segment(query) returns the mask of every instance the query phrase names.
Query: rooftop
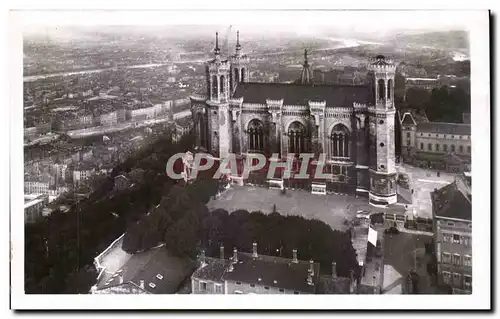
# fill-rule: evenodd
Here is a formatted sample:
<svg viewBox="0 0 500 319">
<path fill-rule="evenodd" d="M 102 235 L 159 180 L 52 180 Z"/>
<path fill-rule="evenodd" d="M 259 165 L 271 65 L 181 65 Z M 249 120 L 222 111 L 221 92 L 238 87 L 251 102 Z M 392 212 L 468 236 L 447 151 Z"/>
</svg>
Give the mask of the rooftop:
<svg viewBox="0 0 500 319">
<path fill-rule="evenodd" d="M 277 100 L 284 99 L 284 105 L 307 105 L 308 101 L 326 101 L 327 106 L 334 107 L 352 107 L 354 102 L 366 104 L 372 100 L 372 95 L 368 86 L 336 85 L 308 85 L 280 83 L 242 83 L 237 86 L 233 97 L 238 98 L 243 97 L 243 103 L 254 103 L 265 104 L 267 99 Z"/>
<path fill-rule="evenodd" d="M 310 264 L 309 262 L 299 260 L 297 263 L 293 263 L 291 259 L 264 255 L 260 255 L 256 258 L 253 258 L 252 254 L 246 253 L 238 253 L 238 261 L 234 266 L 234 271 L 226 271 L 223 276 L 223 279 L 238 282 L 244 282 L 250 284 L 255 284 L 309 293 L 314 293 L 316 289 L 316 285 L 309 285 L 307 281 Z M 320 263 L 314 263 L 314 268 L 313 283 L 318 284 Z"/>
<path fill-rule="evenodd" d="M 437 122 L 428 122 L 426 123 L 418 123 L 417 127 L 417 131 L 420 132 L 438 133 L 443 134 L 470 135 L 471 135 L 471 128 L 470 124 L 453 123 Z"/>
<path fill-rule="evenodd" d="M 205 260 L 205 265 L 200 267 L 193 273 L 192 277 L 194 278 L 216 282 L 223 282 L 222 277 L 230 261 L 225 259 L 206 257 Z"/>
<path fill-rule="evenodd" d="M 470 194 L 468 197 L 467 192 L 459 189 L 459 180 L 454 182 L 431 193 L 431 197 L 433 209 L 433 216 L 461 219 L 466 220 L 471 220 L 471 215 L 472 211 Z"/>
<path fill-rule="evenodd" d="M 97 286 L 97 290 L 106 289 L 115 286 L 119 286 L 131 283 L 139 287 L 144 280 L 144 290 L 150 293 L 157 294 L 171 294 L 176 292 L 179 286 L 186 277 L 190 274 L 194 267 L 191 263 L 185 260 L 171 255 L 165 248 L 161 246 L 142 253 L 133 254 L 107 281 L 102 280 Z M 120 277 L 124 279 L 120 284 Z"/>
<path fill-rule="evenodd" d="M 350 288 L 351 282 L 349 278 L 341 277 L 334 277 L 324 275 L 326 276 L 320 276 L 317 289 L 317 294 L 350 294 Z"/>
</svg>

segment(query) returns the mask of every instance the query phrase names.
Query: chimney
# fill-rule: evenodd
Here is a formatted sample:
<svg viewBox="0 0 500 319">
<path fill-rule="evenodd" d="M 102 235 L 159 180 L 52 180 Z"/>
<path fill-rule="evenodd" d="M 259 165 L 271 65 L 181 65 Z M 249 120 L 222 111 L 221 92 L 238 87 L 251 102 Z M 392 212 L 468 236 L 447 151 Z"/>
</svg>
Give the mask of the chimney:
<svg viewBox="0 0 500 319">
<path fill-rule="evenodd" d="M 224 259 L 224 246 L 220 246 L 220 259 Z"/>
<path fill-rule="evenodd" d="M 202 266 L 206 265 L 205 252 L 205 250 L 201 250 L 200 255 L 200 266 Z"/>
<path fill-rule="evenodd" d="M 337 277 L 336 262 L 332 262 L 332 278 L 336 278 Z"/>
<path fill-rule="evenodd" d="M 313 276 L 311 272 L 309 270 L 308 275 L 307 281 L 308 285 L 313 285 L 313 281 L 312 276 Z"/>
<path fill-rule="evenodd" d="M 139 285 L 141 289 L 144 289 L 145 287 L 145 281 L 144 280 L 140 280 L 140 285 Z"/>
<path fill-rule="evenodd" d="M 293 257 L 292 262 L 294 263 L 298 263 L 297 253 L 297 249 L 293 249 Z"/>
<path fill-rule="evenodd" d="M 255 242 L 253 242 L 253 258 L 258 258 L 257 245 L 257 243 Z"/>
<path fill-rule="evenodd" d="M 119 283 L 122 284 L 123 284 L 124 278 L 123 279 L 123 274 L 120 274 L 119 277 Z"/>
<path fill-rule="evenodd" d="M 314 263 L 312 259 L 311 258 L 309 265 L 310 263 L 309 272 L 311 275 L 312 277 L 314 274 Z"/>
<path fill-rule="evenodd" d="M 234 263 L 238 262 L 238 259 L 237 250 L 235 247 L 233 250 L 233 262 L 236 262 Z"/>
</svg>

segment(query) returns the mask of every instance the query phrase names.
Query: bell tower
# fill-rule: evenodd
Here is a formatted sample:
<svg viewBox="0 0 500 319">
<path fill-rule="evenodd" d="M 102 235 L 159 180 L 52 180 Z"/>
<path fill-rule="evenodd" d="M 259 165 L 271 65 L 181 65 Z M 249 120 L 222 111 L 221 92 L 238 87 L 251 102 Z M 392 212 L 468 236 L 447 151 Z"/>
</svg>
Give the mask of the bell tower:
<svg viewBox="0 0 500 319">
<path fill-rule="evenodd" d="M 369 194 L 370 204 L 378 206 L 386 206 L 397 202 L 396 183 L 395 146 L 395 124 L 394 120 L 395 116 L 394 97 L 394 80 L 396 68 L 392 61 L 379 54 L 372 62 L 369 67 L 371 77 L 374 100 L 374 105 L 369 108 L 369 149 L 370 189 Z"/>
<path fill-rule="evenodd" d="M 209 131 L 211 135 L 211 141 L 209 151 L 214 155 L 222 158 L 227 156 L 231 151 L 231 139 L 230 128 L 231 122 L 229 116 L 229 106 L 228 102 L 230 95 L 229 78 L 230 64 L 227 60 L 223 60 L 220 54 L 220 50 L 218 40 L 218 33 L 216 33 L 216 41 L 214 51 L 214 59 L 209 61 L 206 68 L 207 72 L 208 99 L 207 99 L 209 123 Z"/>
<path fill-rule="evenodd" d="M 247 56 L 241 54 L 241 48 L 239 36 L 239 31 L 237 31 L 237 40 L 236 44 L 235 53 L 232 57 L 231 62 L 230 81 L 231 93 L 233 93 L 239 83 L 249 82 L 249 76 L 248 65 L 249 60 Z"/>
</svg>

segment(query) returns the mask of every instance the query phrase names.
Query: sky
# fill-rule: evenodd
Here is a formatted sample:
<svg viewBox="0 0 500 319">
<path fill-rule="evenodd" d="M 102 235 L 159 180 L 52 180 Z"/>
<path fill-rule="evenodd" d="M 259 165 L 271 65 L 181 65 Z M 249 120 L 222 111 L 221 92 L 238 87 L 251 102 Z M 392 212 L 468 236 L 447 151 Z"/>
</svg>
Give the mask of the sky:
<svg viewBox="0 0 500 319">
<path fill-rule="evenodd" d="M 21 19 L 24 35 L 29 36 L 35 35 L 69 37 L 82 31 L 121 32 L 155 35 L 198 36 L 212 36 L 216 31 L 225 32 L 230 25 L 244 34 L 254 36 L 269 36 L 283 34 L 312 35 L 337 34 L 335 35 L 376 37 L 387 36 L 403 32 L 445 31 L 452 30 L 467 30 L 473 22 L 469 11 L 246 11 L 216 11 L 208 12 L 200 11 L 110 12 L 83 11 L 75 12 L 56 12 L 39 11 L 35 12 L 23 12 Z M 122 28 L 110 28 L 105 25 L 120 25 Z"/>
</svg>

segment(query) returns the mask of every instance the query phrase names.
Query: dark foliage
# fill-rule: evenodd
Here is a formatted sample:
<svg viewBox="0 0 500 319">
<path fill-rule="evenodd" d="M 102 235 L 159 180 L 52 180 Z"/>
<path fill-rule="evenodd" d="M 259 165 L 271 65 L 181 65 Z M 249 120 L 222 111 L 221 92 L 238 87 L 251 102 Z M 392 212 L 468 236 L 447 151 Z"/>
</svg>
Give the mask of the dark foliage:
<svg viewBox="0 0 500 319">
<path fill-rule="evenodd" d="M 438 89 L 435 89 L 431 92 L 421 89 L 411 88 L 407 90 L 406 97 L 407 106 L 417 110 L 424 111 L 430 121 L 441 122 L 445 122 L 462 123 L 463 120 L 462 113 L 470 113 L 471 109 L 471 105 L 470 94 L 467 94 L 462 88 L 454 88 L 452 89 L 444 86 Z"/>
<path fill-rule="evenodd" d="M 142 149 L 115 168 L 110 177 L 102 181 L 87 199 L 76 200 L 69 196 L 60 200 L 58 204 L 63 204 L 71 207 L 69 212 L 63 213 L 57 210 L 50 215 L 34 224 L 25 225 L 25 293 L 87 293 L 97 277 L 92 275 L 93 259 L 115 239 L 123 233 L 129 225 L 132 230 L 142 234 L 141 228 L 133 230 L 138 220 L 154 207 L 176 182 L 170 179 L 165 172 L 165 165 L 170 156 L 179 152 L 184 152 L 192 147 L 194 140 L 192 136 L 186 136 L 178 143 L 173 143 L 168 135 Z M 135 169 L 144 169 L 147 173 L 143 182 L 121 192 L 113 192 L 113 178 L 119 174 L 129 172 Z M 127 238 L 127 244 L 136 247 L 163 240 L 162 233 L 152 233 L 136 238 Z M 154 228 L 154 223 L 145 223 L 145 227 Z"/>
</svg>

